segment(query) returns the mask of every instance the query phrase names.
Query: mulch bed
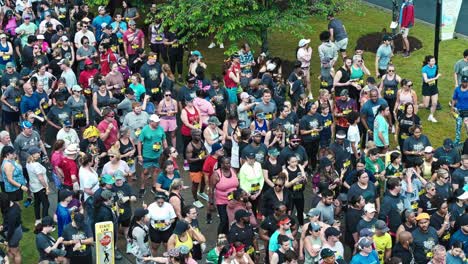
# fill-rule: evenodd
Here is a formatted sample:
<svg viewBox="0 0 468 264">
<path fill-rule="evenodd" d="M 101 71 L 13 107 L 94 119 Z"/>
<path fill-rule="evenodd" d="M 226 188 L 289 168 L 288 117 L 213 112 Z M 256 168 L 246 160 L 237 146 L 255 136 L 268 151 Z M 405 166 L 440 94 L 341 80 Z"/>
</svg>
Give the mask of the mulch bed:
<svg viewBox="0 0 468 264">
<path fill-rule="evenodd" d="M 361 37 L 357 40 L 357 46 L 366 51 L 376 53 L 376 52 L 382 41 L 383 37 L 385 33 L 381 32 L 376 32 L 365 35 Z M 408 39 L 410 43 L 410 47 L 412 51 L 418 50 L 422 48 L 422 42 L 418 39 L 412 36 L 411 37 L 411 31 Z M 399 33 L 394 40 L 394 53 L 402 52 L 403 50 L 402 37 Z"/>
</svg>

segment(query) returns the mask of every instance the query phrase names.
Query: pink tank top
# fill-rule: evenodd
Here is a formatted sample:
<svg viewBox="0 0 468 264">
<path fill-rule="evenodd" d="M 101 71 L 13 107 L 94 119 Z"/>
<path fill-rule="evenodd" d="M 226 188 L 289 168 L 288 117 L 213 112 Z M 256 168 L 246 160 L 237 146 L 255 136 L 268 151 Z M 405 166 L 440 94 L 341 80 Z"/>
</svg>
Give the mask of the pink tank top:
<svg viewBox="0 0 468 264">
<path fill-rule="evenodd" d="M 236 190 L 239 184 L 239 181 L 234 170 L 234 169 L 231 168 L 231 177 L 228 178 L 224 176 L 221 169 L 216 170 L 219 176 L 219 181 L 216 185 L 215 190 L 215 195 L 216 205 L 224 205 L 228 204 L 228 194 L 233 191 Z"/>
<path fill-rule="evenodd" d="M 405 92 L 402 90 L 400 94 L 400 105 L 403 105 L 407 103 L 412 103 L 413 101 L 412 92 L 410 91 L 409 93 Z"/>
</svg>

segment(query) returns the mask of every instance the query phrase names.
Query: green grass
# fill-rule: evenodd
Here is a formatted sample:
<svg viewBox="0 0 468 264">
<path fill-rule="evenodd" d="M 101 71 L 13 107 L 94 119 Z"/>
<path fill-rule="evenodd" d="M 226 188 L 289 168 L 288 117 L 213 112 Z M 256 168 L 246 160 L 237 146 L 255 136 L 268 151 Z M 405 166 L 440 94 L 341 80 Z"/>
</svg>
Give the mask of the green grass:
<svg viewBox="0 0 468 264">
<path fill-rule="evenodd" d="M 428 136 L 434 146 L 440 146 L 445 137 L 454 138 L 455 123 L 449 112 L 448 102 L 451 98 L 454 86 L 453 75 L 453 67 L 455 62 L 462 57 L 462 52 L 468 45 L 468 40 L 459 39 L 441 42 L 438 65 L 442 76 L 439 80 L 439 95 L 443 110 L 435 113 L 439 123 L 435 124 L 426 121 L 429 112 L 423 108 L 418 114 L 423 121 L 424 133 Z M 372 32 L 380 32 L 384 27 L 388 27 L 392 14 L 364 5 L 359 12 L 351 10 L 336 16 L 344 22 L 349 35 L 348 53 L 353 51 L 357 40 L 362 36 Z M 423 48 L 413 53 L 410 58 L 405 59 L 398 55 L 393 58 L 397 73 L 403 78 L 409 78 L 414 82 L 418 97 L 420 97 L 422 81 L 421 73 L 421 63 L 426 55 L 433 54 L 433 47 L 434 29 L 422 23 L 416 23 L 416 27 L 412 29 L 410 34 L 423 42 Z M 289 60 L 295 60 L 295 49 L 299 39 L 286 33 L 269 32 L 270 54 Z M 25 234 L 21 242 L 21 247 L 23 258 L 23 263 L 37 263 L 38 255 L 35 244 L 35 236 L 32 231 L 34 227 L 34 216 L 33 207 L 23 209 L 23 224 L 32 230 Z M 327 28 L 327 19 L 313 17 L 305 22 L 313 24 L 314 32 L 304 32 L 305 38 L 310 38 L 313 49 L 312 74 L 314 96 L 316 96 L 319 88 L 317 79 L 319 71 L 319 61 L 317 50 L 319 43 L 318 34 Z M 226 57 L 220 48 L 207 49 L 210 40 L 200 40 L 197 46 L 191 48 L 200 50 L 205 57 L 205 61 L 208 65 L 207 72 L 219 74 L 221 70 L 221 64 Z M 374 73 L 374 66 L 375 54 L 366 51 L 365 57 L 369 70 Z M 259 46 L 253 46 L 254 51 L 259 55 Z M 287 76 L 289 72 L 282 73 Z"/>
</svg>

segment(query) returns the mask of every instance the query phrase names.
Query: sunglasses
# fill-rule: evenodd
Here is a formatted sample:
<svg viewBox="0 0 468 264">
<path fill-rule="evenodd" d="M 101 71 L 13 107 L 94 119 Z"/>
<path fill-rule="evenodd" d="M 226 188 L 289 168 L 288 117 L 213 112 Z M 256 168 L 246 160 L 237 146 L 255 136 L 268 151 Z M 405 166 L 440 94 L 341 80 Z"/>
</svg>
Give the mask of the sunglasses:
<svg viewBox="0 0 468 264">
<path fill-rule="evenodd" d="M 444 181 L 445 180 L 449 179 L 448 175 L 447 177 L 443 177 Z"/>
<path fill-rule="evenodd" d="M 172 95 L 170 94 L 165 94 L 166 97 L 170 97 Z"/>
<path fill-rule="evenodd" d="M 83 43 L 84 45 L 89 44 L 89 42 L 85 42 Z"/>
<path fill-rule="evenodd" d="M 396 70 L 387 70 L 387 72 L 394 72 Z"/>
<path fill-rule="evenodd" d="M 172 149 L 171 154 L 177 153 L 177 150 L 173 150 Z"/>
<path fill-rule="evenodd" d="M 279 184 L 274 184 L 275 187 L 283 187 L 285 185 Z"/>
<path fill-rule="evenodd" d="M 116 156 L 114 155 L 109 155 L 110 158 L 114 158 Z"/>
</svg>

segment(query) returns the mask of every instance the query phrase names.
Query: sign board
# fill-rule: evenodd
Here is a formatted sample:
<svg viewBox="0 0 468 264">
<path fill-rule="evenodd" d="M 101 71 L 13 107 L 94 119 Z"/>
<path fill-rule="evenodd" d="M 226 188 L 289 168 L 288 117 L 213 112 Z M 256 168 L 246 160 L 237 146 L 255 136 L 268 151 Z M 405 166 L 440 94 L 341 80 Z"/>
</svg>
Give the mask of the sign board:
<svg viewBox="0 0 468 264">
<path fill-rule="evenodd" d="M 115 256 L 114 249 L 115 245 L 114 238 L 114 231 L 113 222 L 108 221 L 106 222 L 100 222 L 95 224 L 96 244 L 96 264 L 115 264 Z"/>
<path fill-rule="evenodd" d="M 441 40 L 448 40 L 453 38 L 457 21 L 460 11 L 462 3 L 462 0 L 442 0 L 442 8 L 441 31 Z"/>
</svg>

